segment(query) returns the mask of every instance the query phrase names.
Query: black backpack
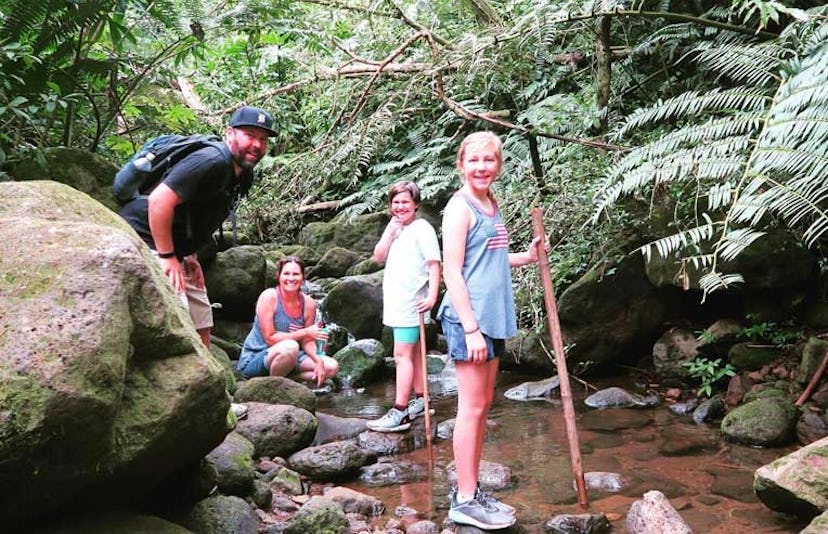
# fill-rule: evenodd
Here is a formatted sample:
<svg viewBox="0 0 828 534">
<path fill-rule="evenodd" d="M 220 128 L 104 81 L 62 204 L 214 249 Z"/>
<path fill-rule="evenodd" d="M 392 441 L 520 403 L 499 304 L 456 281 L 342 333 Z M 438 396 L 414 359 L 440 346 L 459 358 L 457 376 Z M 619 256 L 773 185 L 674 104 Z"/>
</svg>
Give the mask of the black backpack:
<svg viewBox="0 0 828 534">
<path fill-rule="evenodd" d="M 230 169 L 232 159 L 229 149 L 224 141 L 219 136 L 198 134 L 187 136 L 171 134 L 156 137 L 146 142 L 116 174 L 113 184 L 113 194 L 119 205 L 123 205 L 143 194 L 148 194 L 154 186 L 161 182 L 165 176 L 174 165 L 190 154 L 205 147 L 214 147 L 224 156 Z"/>
</svg>

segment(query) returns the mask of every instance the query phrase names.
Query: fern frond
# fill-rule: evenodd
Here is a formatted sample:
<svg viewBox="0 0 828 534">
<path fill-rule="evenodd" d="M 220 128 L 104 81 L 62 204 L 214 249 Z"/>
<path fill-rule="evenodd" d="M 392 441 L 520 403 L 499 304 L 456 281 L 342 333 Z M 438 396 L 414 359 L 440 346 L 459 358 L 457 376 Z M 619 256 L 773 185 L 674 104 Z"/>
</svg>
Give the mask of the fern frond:
<svg viewBox="0 0 828 534">
<path fill-rule="evenodd" d="M 666 51 L 668 56 L 672 56 L 671 51 L 675 50 L 679 47 L 698 39 L 700 35 L 699 29 L 697 25 L 689 23 L 683 23 L 681 24 L 672 24 L 657 30 L 649 35 L 633 47 L 631 54 L 637 56 L 647 56 L 657 51 L 662 53 Z"/>
<path fill-rule="evenodd" d="M 741 43 L 736 43 L 720 45 L 713 43 L 701 43 L 697 48 L 698 54 L 696 58 L 697 63 L 704 69 L 717 74 L 717 78 L 725 77 L 741 84 L 758 87 L 768 87 L 778 85 L 779 79 L 778 73 L 783 61 L 791 56 L 791 51 L 784 47 L 772 44 L 757 45 L 753 43 Z"/>
<path fill-rule="evenodd" d="M 625 154 L 624 158 L 608 170 L 607 175 L 612 180 L 628 172 L 643 162 L 654 162 L 672 154 L 681 149 L 688 147 L 710 144 L 727 139 L 747 139 L 759 131 L 761 117 L 757 114 L 737 114 L 732 116 L 720 118 L 714 118 L 703 124 L 686 126 L 665 135 L 652 142 L 632 150 Z"/>
<path fill-rule="evenodd" d="M 745 196 L 733 205 L 732 216 L 735 221 L 758 222 L 762 212 L 757 205 L 778 214 L 790 224 L 797 224 L 811 220 L 806 230 L 807 242 L 813 245 L 824 233 L 826 216 L 824 207 L 828 198 L 828 119 L 828 97 L 823 89 L 828 85 L 828 45 L 824 44 L 816 53 L 797 62 L 791 62 L 792 73 L 779 88 L 774 104 L 769 111 L 766 127 L 759 136 L 751 160 L 749 172 L 755 178 L 745 192 Z"/>
<path fill-rule="evenodd" d="M 661 159 L 630 162 L 623 161 L 617 165 L 626 169 L 622 172 L 611 171 L 610 177 L 595 197 L 595 213 L 592 220 L 596 220 L 605 209 L 616 202 L 620 196 L 639 190 L 648 185 L 656 185 L 672 181 L 689 179 L 698 180 L 725 180 L 740 177 L 744 171 L 745 153 L 750 145 L 750 138 L 746 136 L 737 136 L 708 144 L 704 144 L 666 154 Z"/>
<path fill-rule="evenodd" d="M 764 236 L 765 232 L 756 231 L 750 228 L 739 228 L 728 232 L 717 242 L 715 252 L 723 261 L 731 261 L 743 251 L 758 238 Z"/>
<path fill-rule="evenodd" d="M 729 288 L 734 285 L 744 283 L 744 279 L 742 275 L 738 274 L 726 274 L 715 271 L 710 271 L 701 276 L 699 280 L 700 287 L 706 296 L 708 294 L 720 290 Z"/>
<path fill-rule="evenodd" d="M 703 93 L 691 91 L 664 101 L 660 101 L 648 108 L 641 108 L 629 116 L 623 125 L 615 135 L 616 138 L 621 138 L 631 130 L 663 121 L 694 117 L 706 112 L 722 113 L 728 111 L 758 112 L 766 107 L 770 102 L 769 96 L 760 90 L 741 87 L 724 91 L 716 89 Z"/>
<path fill-rule="evenodd" d="M 708 214 L 704 213 L 702 215 L 706 223 L 654 241 L 639 247 L 639 250 L 642 254 L 648 263 L 651 259 L 653 251 L 656 251 L 661 258 L 666 258 L 691 245 L 699 245 L 705 241 L 709 241 L 714 235 L 716 226 L 721 224 L 713 221 Z"/>
</svg>

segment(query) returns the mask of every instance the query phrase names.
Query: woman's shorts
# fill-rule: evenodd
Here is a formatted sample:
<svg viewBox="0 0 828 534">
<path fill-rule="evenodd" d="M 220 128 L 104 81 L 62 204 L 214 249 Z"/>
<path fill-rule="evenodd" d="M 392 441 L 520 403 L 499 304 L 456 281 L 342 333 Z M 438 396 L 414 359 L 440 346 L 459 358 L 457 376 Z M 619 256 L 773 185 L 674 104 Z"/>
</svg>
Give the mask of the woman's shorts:
<svg viewBox="0 0 828 534">
<path fill-rule="evenodd" d="M 265 359 L 267 355 L 268 349 L 266 348 L 256 352 L 251 356 L 243 349 L 239 359 L 238 369 L 244 377 L 249 378 L 260 376 L 268 376 L 270 371 L 265 364 Z"/>
<path fill-rule="evenodd" d="M 419 327 L 415 326 L 410 327 L 392 327 L 393 331 L 394 342 L 397 343 L 416 344 L 419 339 Z"/>
<path fill-rule="evenodd" d="M 444 319 L 441 322 L 444 335 L 446 339 L 451 359 L 456 362 L 463 362 L 469 359 L 465 340 L 466 336 L 461 323 L 452 322 Z M 501 339 L 494 339 L 482 334 L 486 343 L 488 356 L 486 360 L 491 360 L 495 357 L 501 357 L 505 356 L 505 340 Z"/>
<path fill-rule="evenodd" d="M 240 362 L 245 361 L 244 349 L 241 355 L 239 361 L 238 369 L 245 378 L 250 378 L 260 376 L 269 376 L 270 372 L 269 368 L 265 365 L 265 361 L 269 348 L 257 352 L 248 360 L 242 366 Z M 299 371 L 301 363 L 308 358 L 307 354 L 301 349 L 298 354 L 297 360 L 294 368 L 294 372 Z"/>
</svg>

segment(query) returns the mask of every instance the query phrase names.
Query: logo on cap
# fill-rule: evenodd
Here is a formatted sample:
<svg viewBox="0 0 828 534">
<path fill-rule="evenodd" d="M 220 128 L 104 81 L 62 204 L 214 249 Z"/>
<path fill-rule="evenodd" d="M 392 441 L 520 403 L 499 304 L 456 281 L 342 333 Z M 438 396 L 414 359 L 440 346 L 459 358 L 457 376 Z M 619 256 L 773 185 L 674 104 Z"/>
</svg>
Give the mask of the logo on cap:
<svg viewBox="0 0 828 534">
<path fill-rule="evenodd" d="M 266 118 L 264 114 L 263 113 L 259 113 L 257 118 L 257 122 L 261 124 L 265 124 L 266 122 Z"/>
</svg>

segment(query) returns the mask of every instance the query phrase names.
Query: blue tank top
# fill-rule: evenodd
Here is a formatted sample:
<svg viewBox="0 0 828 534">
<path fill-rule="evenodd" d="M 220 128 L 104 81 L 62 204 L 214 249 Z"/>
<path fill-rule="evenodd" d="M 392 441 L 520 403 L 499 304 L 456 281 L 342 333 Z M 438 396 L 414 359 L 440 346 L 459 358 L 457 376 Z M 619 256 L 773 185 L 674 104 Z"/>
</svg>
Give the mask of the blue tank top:
<svg viewBox="0 0 828 534">
<path fill-rule="evenodd" d="M 462 274 L 467 286 L 472 310 L 482 332 L 492 339 L 504 339 L 514 336 L 517 332 L 514 298 L 509 260 L 509 242 L 508 233 L 496 203 L 492 214 L 485 213 L 474 200 L 459 192 L 454 195 L 463 199 L 474 213 L 476 220 L 467 233 Z M 447 291 L 438 311 L 437 318 L 459 323 L 459 318 L 450 301 L 449 293 Z"/>
<path fill-rule="evenodd" d="M 298 317 L 291 317 L 287 313 L 281 299 L 281 293 L 277 290 L 277 304 L 273 316 L 273 321 L 275 332 L 291 332 L 299 329 L 304 328 L 305 304 L 305 298 L 301 293 L 300 313 Z M 240 355 L 238 365 L 240 368 L 247 364 L 257 353 L 268 349 L 268 345 L 264 338 L 259 324 L 258 315 L 256 315 L 251 330 L 245 339 Z"/>
</svg>

